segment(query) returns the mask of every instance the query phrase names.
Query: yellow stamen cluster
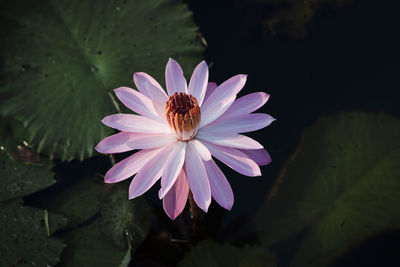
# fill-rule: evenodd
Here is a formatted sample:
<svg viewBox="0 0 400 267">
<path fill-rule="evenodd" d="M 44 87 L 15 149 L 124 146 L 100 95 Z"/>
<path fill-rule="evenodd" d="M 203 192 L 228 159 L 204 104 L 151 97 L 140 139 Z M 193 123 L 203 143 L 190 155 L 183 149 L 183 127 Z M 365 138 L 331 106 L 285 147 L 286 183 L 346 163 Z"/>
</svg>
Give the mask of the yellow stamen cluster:
<svg viewBox="0 0 400 267">
<path fill-rule="evenodd" d="M 175 92 L 175 94 L 169 97 L 165 107 L 165 113 L 167 120 L 169 124 L 175 131 L 180 140 L 188 140 L 192 139 L 195 135 L 197 131 L 197 126 L 199 125 L 201 117 L 200 109 L 198 105 L 197 99 L 191 95 L 184 93 L 179 93 Z"/>
</svg>

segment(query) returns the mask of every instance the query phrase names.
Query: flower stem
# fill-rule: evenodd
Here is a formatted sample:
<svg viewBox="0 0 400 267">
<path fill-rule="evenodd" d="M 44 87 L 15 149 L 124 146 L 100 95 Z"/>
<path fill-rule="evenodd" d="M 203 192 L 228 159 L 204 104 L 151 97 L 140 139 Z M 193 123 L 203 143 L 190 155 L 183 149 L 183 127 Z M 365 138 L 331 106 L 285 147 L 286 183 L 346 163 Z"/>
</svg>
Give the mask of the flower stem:
<svg viewBox="0 0 400 267">
<path fill-rule="evenodd" d="M 190 210 L 191 218 L 194 222 L 195 225 L 199 220 L 200 218 L 200 211 L 196 204 L 194 200 L 193 195 L 191 191 L 189 191 L 189 198 Z"/>
</svg>

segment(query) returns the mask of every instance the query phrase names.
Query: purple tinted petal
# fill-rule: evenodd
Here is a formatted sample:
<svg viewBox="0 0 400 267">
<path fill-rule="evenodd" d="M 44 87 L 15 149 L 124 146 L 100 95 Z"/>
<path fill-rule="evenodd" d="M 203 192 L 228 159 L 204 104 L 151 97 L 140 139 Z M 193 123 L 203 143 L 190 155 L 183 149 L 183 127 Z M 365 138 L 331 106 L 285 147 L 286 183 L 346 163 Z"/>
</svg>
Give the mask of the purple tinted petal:
<svg viewBox="0 0 400 267">
<path fill-rule="evenodd" d="M 224 113 L 229 107 L 233 102 L 236 97 L 237 93 L 242 89 L 246 82 L 246 75 L 236 75 L 223 83 L 215 89 L 213 93 L 210 95 L 201 107 L 202 118 L 200 124 L 200 128 L 210 123 L 216 119 Z"/>
<path fill-rule="evenodd" d="M 206 213 L 211 202 L 211 192 L 210 187 L 205 168 L 203 162 L 195 149 L 194 149 L 189 145 L 187 146 L 185 164 L 187 177 L 191 192 L 193 193 L 193 197 L 197 205 L 203 210 L 204 210 Z"/>
<path fill-rule="evenodd" d="M 194 139 L 188 142 L 188 144 L 193 150 L 197 150 L 196 151 L 202 160 L 207 161 L 211 159 L 211 154 L 207 148 L 198 140 Z"/>
<path fill-rule="evenodd" d="M 130 177 L 136 173 L 150 160 L 158 153 L 162 150 L 162 146 L 161 148 L 147 149 L 139 151 L 127 158 L 121 161 L 112 167 L 106 174 L 104 179 L 105 183 L 114 183 L 119 182 L 126 179 Z"/>
<path fill-rule="evenodd" d="M 209 132 L 219 132 L 241 133 L 254 131 L 265 127 L 271 124 L 275 119 L 271 116 L 267 114 L 259 113 L 255 113 L 251 114 L 242 115 L 237 117 L 232 117 L 222 120 L 219 119 L 201 129 L 204 131 Z"/>
<path fill-rule="evenodd" d="M 146 192 L 161 176 L 167 162 L 168 157 L 171 145 L 162 148 L 160 152 L 158 153 L 140 169 L 132 181 L 129 188 L 129 199 L 131 199 L 139 196 Z"/>
<path fill-rule="evenodd" d="M 214 82 L 209 82 L 207 86 L 206 92 L 203 102 L 203 104 L 206 100 L 217 87 L 218 87 L 216 83 Z"/>
<path fill-rule="evenodd" d="M 158 114 L 155 109 L 153 105 L 152 100 L 143 94 L 133 89 L 126 87 L 121 87 L 116 89 L 115 88 L 115 92 L 120 101 L 126 106 L 133 111 L 139 114 L 154 120 L 160 121 L 164 121 Z"/>
<path fill-rule="evenodd" d="M 207 63 L 203 60 L 195 69 L 192 75 L 189 83 L 188 92 L 190 94 L 196 98 L 198 102 L 198 105 L 201 106 L 206 92 L 209 73 Z"/>
<path fill-rule="evenodd" d="M 95 148 L 98 152 L 105 154 L 120 153 L 136 149 L 144 149 L 160 147 L 178 140 L 173 134 L 157 134 L 139 133 L 125 132 L 121 132 L 113 135 L 103 139 Z"/>
<path fill-rule="evenodd" d="M 188 198 L 189 188 L 186 176 L 184 169 L 182 169 L 175 182 L 171 189 L 168 192 L 163 199 L 163 206 L 165 211 L 169 217 L 173 220 L 182 212 L 186 204 Z"/>
<path fill-rule="evenodd" d="M 168 100 L 168 97 L 166 93 L 160 85 L 154 78 L 147 74 L 142 72 L 136 72 L 138 73 L 134 73 L 134 81 L 136 86 L 141 93 L 145 95 L 149 98 L 163 104 Z"/>
<path fill-rule="evenodd" d="M 180 173 L 185 160 L 186 142 L 177 142 L 171 150 L 169 158 L 165 168 L 162 175 L 161 186 L 159 193 L 159 198 L 162 199 L 165 195 L 171 188 L 174 184 L 177 178 L 179 173 Z"/>
<path fill-rule="evenodd" d="M 268 100 L 270 95 L 263 92 L 255 92 L 257 93 L 252 93 L 244 96 L 234 101 L 224 114 L 219 117 L 218 120 L 222 120 L 228 118 L 235 117 L 251 113 L 256 110 L 263 106 Z"/>
<path fill-rule="evenodd" d="M 264 149 L 242 149 L 244 150 L 240 150 L 250 158 L 255 161 L 258 165 L 262 166 L 267 165 L 272 162 L 271 158 L 268 152 Z"/>
<path fill-rule="evenodd" d="M 169 133 L 170 131 L 169 126 L 153 120 L 146 117 L 137 115 L 129 114 L 116 114 L 105 117 L 102 121 L 102 123 L 109 127 L 123 131 L 129 132 L 152 133 Z"/>
<path fill-rule="evenodd" d="M 166 75 L 166 84 L 168 93 L 171 97 L 175 92 L 183 92 L 187 93 L 187 85 L 186 80 L 183 74 L 183 72 L 178 62 L 177 62 L 171 58 L 170 57 L 166 67 L 165 77 Z"/>
<path fill-rule="evenodd" d="M 218 145 L 223 146 L 242 149 L 259 149 L 264 147 L 259 143 L 253 139 L 246 136 L 234 133 L 223 132 L 223 133 L 219 132 L 215 133 L 216 132 L 209 132 L 202 130 L 205 128 L 201 128 L 196 135 L 196 138 Z"/>
<path fill-rule="evenodd" d="M 234 199 L 233 193 L 230 185 L 223 173 L 213 160 L 203 162 L 207 171 L 207 175 L 209 179 L 212 197 L 214 198 L 219 205 L 228 210 L 232 210 L 231 209 L 233 205 Z"/>
<path fill-rule="evenodd" d="M 207 147 L 213 156 L 224 163 L 228 166 L 240 173 L 247 176 L 260 176 L 261 172 L 259 166 L 251 159 L 246 155 L 237 149 L 221 146 L 215 145 L 207 142 L 203 142 Z"/>
</svg>

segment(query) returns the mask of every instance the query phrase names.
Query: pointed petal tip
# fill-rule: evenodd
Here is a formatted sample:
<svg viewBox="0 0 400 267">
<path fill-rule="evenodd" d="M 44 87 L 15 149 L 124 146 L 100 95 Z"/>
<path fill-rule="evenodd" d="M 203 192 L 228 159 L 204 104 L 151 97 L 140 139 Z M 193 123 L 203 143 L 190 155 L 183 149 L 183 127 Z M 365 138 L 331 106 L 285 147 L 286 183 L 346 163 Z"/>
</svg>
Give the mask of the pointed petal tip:
<svg viewBox="0 0 400 267">
<path fill-rule="evenodd" d="M 265 100 L 266 103 L 269 99 L 271 97 L 269 96 L 271 95 L 265 92 L 260 92 Z"/>
<path fill-rule="evenodd" d="M 114 182 L 110 181 L 112 179 L 106 174 L 104 178 L 104 183 L 107 183 L 110 184 Z"/>
<path fill-rule="evenodd" d="M 97 152 L 104 154 L 108 154 L 106 153 L 104 153 L 101 148 L 100 143 L 94 148 Z"/>
<path fill-rule="evenodd" d="M 162 189 L 164 188 L 161 188 L 158 193 L 158 196 L 160 200 L 164 198 L 167 192 L 164 192 L 166 191 Z"/>
<path fill-rule="evenodd" d="M 173 62 L 173 63 L 177 63 L 177 61 L 170 57 L 168 59 L 168 63 Z"/>
<path fill-rule="evenodd" d="M 228 205 L 221 206 L 223 207 L 223 208 L 229 211 L 231 211 L 231 210 L 233 206 L 233 202 Z"/>
</svg>

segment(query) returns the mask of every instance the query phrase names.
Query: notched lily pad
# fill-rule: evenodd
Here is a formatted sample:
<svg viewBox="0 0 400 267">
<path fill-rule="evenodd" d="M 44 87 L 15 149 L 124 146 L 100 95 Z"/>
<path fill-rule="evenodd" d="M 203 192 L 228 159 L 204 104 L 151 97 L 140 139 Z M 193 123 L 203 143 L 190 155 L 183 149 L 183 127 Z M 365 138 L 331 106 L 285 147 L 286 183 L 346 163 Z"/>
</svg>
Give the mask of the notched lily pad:
<svg viewBox="0 0 400 267">
<path fill-rule="evenodd" d="M 101 216 L 99 221 L 101 230 L 102 233 L 115 243 L 114 244 L 121 248 L 128 248 L 127 236 L 131 245 L 135 247 L 141 243 L 147 235 L 147 234 L 150 229 L 150 208 L 142 198 L 138 198 L 130 200 L 128 198 L 128 191 L 126 185 L 123 184 L 119 185 L 115 185 L 110 191 L 104 201 L 100 211 Z"/>
<path fill-rule="evenodd" d="M 101 234 L 98 222 L 98 220 L 94 220 L 91 224 L 63 234 L 62 237 L 67 246 L 62 255 L 60 266 L 91 267 L 126 266 L 129 261 L 130 249 L 121 249 L 110 242 Z"/>
<path fill-rule="evenodd" d="M 344 248 L 362 241 L 383 230 L 398 225 L 400 218 L 399 208 L 400 204 L 400 121 L 384 114 L 355 113 L 344 113 L 321 119 L 313 126 L 305 130 L 296 157 L 287 167 L 276 195 L 259 212 L 257 222 L 259 229 L 263 235 L 265 244 L 270 245 L 288 238 L 301 231 L 306 230 L 305 236 L 295 254 L 292 266 L 323 266 Z"/>
<path fill-rule="evenodd" d="M 87 178 L 80 181 L 51 197 L 48 200 L 47 208 L 52 211 L 65 217 L 68 219 L 68 224 L 65 226 L 69 228 L 83 223 L 89 220 L 99 212 L 105 193 L 105 188 L 104 183 L 101 183 L 93 179 Z"/>
<path fill-rule="evenodd" d="M 0 36 L 5 42 L 1 44 L 1 55 L 4 60 L 4 84 L 0 89 L 0 114 L 20 118 L 28 130 L 26 134 L 28 141 L 35 145 L 38 151 L 57 156 L 63 160 L 83 159 L 92 155 L 96 144 L 111 131 L 102 125 L 100 121 L 104 116 L 117 112 L 110 98 L 113 89 L 120 86 L 132 86 L 132 72 L 144 71 L 151 74 L 160 81 L 164 81 L 164 70 L 169 56 L 181 62 L 186 73 L 190 73 L 199 61 L 203 50 L 197 32 L 197 28 L 191 19 L 192 15 L 186 4 L 170 0 L 138 0 L 132 1 L 112 0 L 89 1 L 71 0 L 52 0 L 38 2 L 25 0 L 3 2 L 0 14 L 2 16 Z"/>
<path fill-rule="evenodd" d="M 25 206 L 23 206 L 21 200 L 15 200 L 0 203 L 0 256 L 0 266 L 53 266 L 58 262 L 62 251 L 65 245 L 59 240 L 50 237 L 54 232 L 65 224 L 65 219 L 57 215 L 50 214 L 47 211 Z"/>
<path fill-rule="evenodd" d="M 48 164 L 41 166 L 26 165 L 17 161 L 4 150 L 0 150 L 0 197 L 0 201 L 21 197 L 38 191 L 47 187 L 55 183 L 53 177 L 52 166 Z"/>
</svg>

